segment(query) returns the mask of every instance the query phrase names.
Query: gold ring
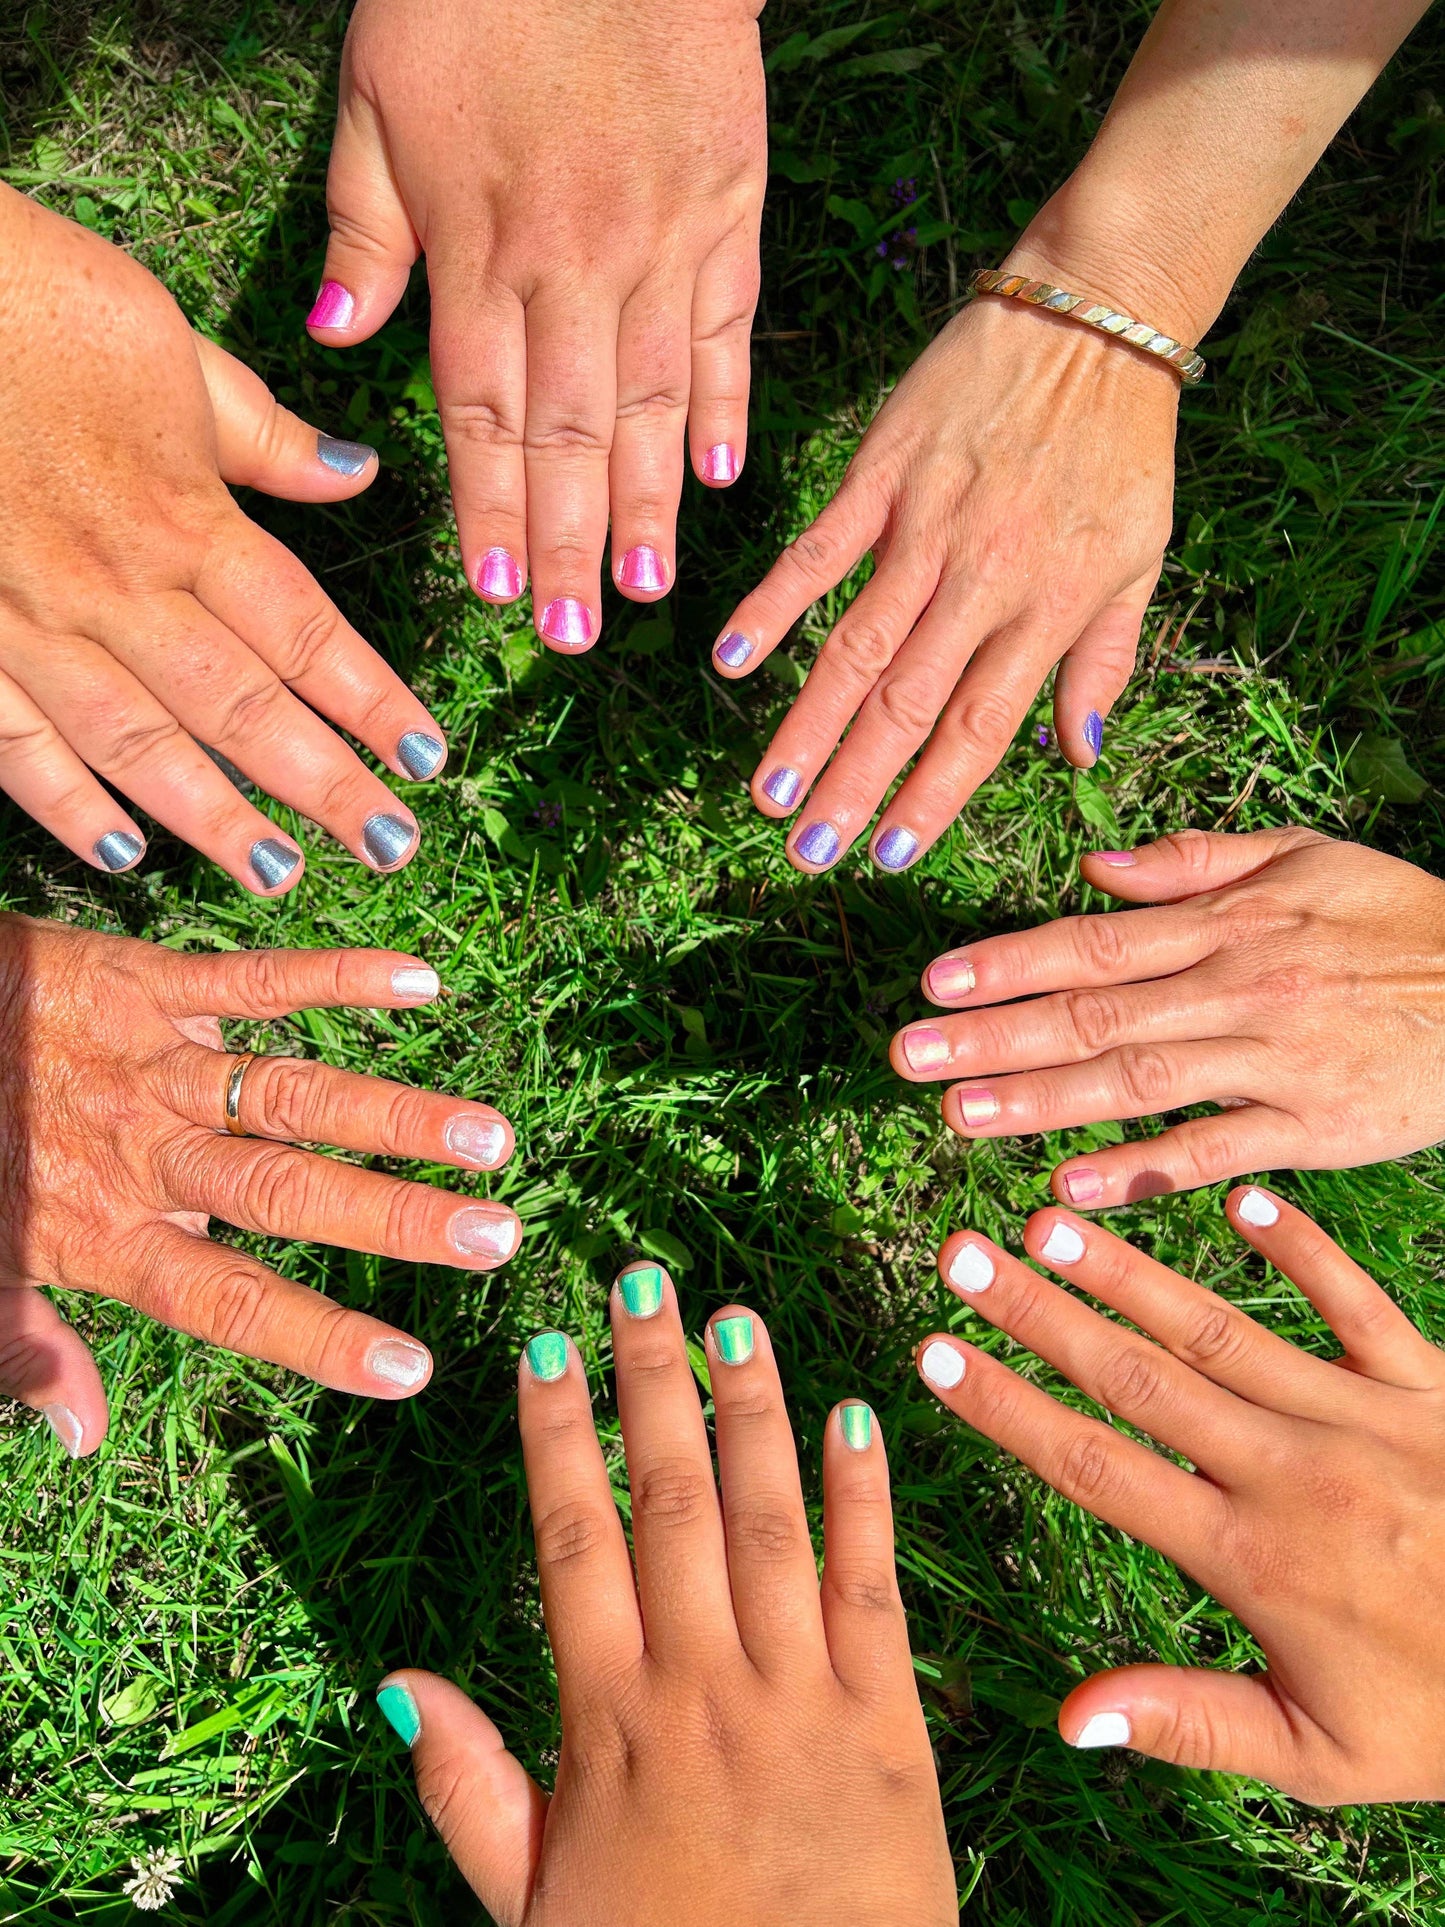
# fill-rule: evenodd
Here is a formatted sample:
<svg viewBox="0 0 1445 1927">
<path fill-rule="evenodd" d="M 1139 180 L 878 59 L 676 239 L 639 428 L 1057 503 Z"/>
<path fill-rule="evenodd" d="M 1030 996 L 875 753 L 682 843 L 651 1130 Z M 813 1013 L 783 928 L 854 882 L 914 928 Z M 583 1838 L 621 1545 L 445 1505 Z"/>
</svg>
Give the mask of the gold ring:
<svg viewBox="0 0 1445 1927">
<path fill-rule="evenodd" d="M 224 1117 L 226 1130 L 232 1135 L 243 1136 L 248 1134 L 240 1122 L 239 1107 L 242 1084 L 248 1067 L 255 1060 L 256 1052 L 239 1055 L 232 1063 L 224 1095 Z"/>
</svg>

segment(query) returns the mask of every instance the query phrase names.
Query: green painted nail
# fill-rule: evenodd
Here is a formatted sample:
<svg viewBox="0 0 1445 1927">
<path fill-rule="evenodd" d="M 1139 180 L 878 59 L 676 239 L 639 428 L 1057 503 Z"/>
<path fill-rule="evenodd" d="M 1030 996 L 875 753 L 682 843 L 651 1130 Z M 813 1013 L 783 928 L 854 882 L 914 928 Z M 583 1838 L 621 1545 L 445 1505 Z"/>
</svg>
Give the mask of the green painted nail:
<svg viewBox="0 0 1445 1927">
<path fill-rule="evenodd" d="M 851 1403 L 840 1407 L 839 1418 L 842 1437 L 847 1446 L 856 1451 L 866 1451 L 871 1444 L 873 1415 L 869 1407 L 862 1403 Z"/>
<path fill-rule="evenodd" d="M 754 1348 L 753 1321 L 747 1314 L 718 1320 L 713 1329 L 717 1352 L 723 1363 L 740 1364 L 751 1358 Z"/>
<path fill-rule="evenodd" d="M 376 1696 L 379 1708 L 395 1732 L 409 1748 L 414 1743 L 420 1730 L 420 1716 L 412 1695 L 404 1685 L 388 1684 L 379 1689 Z"/>
<path fill-rule="evenodd" d="M 558 1379 L 564 1375 L 568 1361 L 568 1346 L 566 1336 L 559 1332 L 543 1332 L 529 1342 L 525 1349 L 526 1359 L 532 1375 L 539 1380 L 550 1381 Z"/>
<path fill-rule="evenodd" d="M 622 1272 L 618 1282 L 625 1310 L 631 1317 L 645 1319 L 654 1315 L 661 1309 L 663 1294 L 663 1273 L 658 1266 L 643 1266 Z"/>
</svg>

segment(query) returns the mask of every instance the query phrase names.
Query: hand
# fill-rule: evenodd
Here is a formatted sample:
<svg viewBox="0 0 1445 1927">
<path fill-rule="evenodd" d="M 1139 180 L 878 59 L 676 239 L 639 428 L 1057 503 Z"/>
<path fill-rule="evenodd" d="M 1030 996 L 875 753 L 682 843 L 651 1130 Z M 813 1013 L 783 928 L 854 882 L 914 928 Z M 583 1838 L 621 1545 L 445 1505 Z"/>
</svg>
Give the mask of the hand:
<svg viewBox="0 0 1445 1927">
<path fill-rule="evenodd" d="M 974 1137 L 1039 1132 L 1215 1102 L 1228 1109 L 1058 1167 L 1052 1185 L 1061 1202 L 1099 1208 L 1273 1167 L 1342 1168 L 1398 1158 L 1445 1138 L 1445 884 L 1399 860 L 1299 828 L 1234 836 L 1185 832 L 1129 852 L 1093 853 L 1083 860 L 1086 881 L 1123 899 L 1172 907 L 1065 919 L 1030 931 L 987 939 L 934 960 L 922 981 L 932 1000 L 967 1011 L 898 1033 L 890 1050 L 895 1070 L 915 1080 L 967 1077 L 944 1094 L 943 1116 L 953 1130 Z"/>
<path fill-rule="evenodd" d="M 397 868 L 417 847 L 416 819 L 324 721 L 327 716 L 406 778 L 435 775 L 446 755 L 440 731 L 421 704 L 343 619 L 296 558 L 241 514 L 225 481 L 309 502 L 353 496 L 376 475 L 374 451 L 321 436 L 275 405 L 257 377 L 192 331 L 162 286 L 116 247 L 0 187 L 0 325 L 6 344 L 0 396 L 0 786 L 78 855 L 105 871 L 131 868 L 145 851 L 143 832 L 91 774 L 93 770 L 259 895 L 277 895 L 300 880 L 302 851 L 244 798 L 199 745 L 208 744 L 273 796 L 324 825 L 374 870 Z"/>
<path fill-rule="evenodd" d="M 766 120 L 756 0 L 664 0 L 646 7 L 606 0 L 359 0 L 348 31 L 328 192 L 332 232 L 323 285 L 307 324 L 318 341 L 340 347 L 369 338 L 397 306 L 418 253 L 426 252 L 432 299 L 432 358 L 465 572 L 480 596 L 502 603 L 520 595 L 530 567 L 537 632 L 553 647 L 574 654 L 592 646 L 600 626 L 600 564 L 611 512 L 613 581 L 632 600 L 654 601 L 672 586 L 685 435 L 698 478 L 717 487 L 735 480 L 745 454 L 750 325 L 758 290 L 758 233 L 766 170 Z"/>
<path fill-rule="evenodd" d="M 972 1309 L 1050 1363 L 1110 1412 L 1192 1462 L 1193 1472 L 1046 1394 L 963 1341 L 937 1334 L 920 1347 L 920 1373 L 946 1406 L 1103 1521 L 1161 1550 L 1240 1619 L 1264 1650 L 1268 1671 L 1254 1676 L 1144 1664 L 1096 1675 L 1070 1693 L 1059 1713 L 1060 1733 L 1075 1746 L 1118 1745 L 1189 1767 L 1249 1775 L 1314 1804 L 1445 1799 L 1445 1637 L 1437 1607 L 1445 1577 L 1440 1491 L 1445 1477 L 1445 1356 L 1422 1337 L 1379 1288 L 1302 1214 L 1266 1191 L 1234 1191 L 1226 1206 L 1233 1227 L 1304 1292 L 1346 1349 L 1330 1362 L 1299 1351 L 1204 1288 L 1173 1274 L 1095 1225 L 1050 1208 L 1028 1221 L 1025 1250 L 1149 1335 L 1104 1318 L 971 1231 L 947 1239 L 939 1271 Z"/>
<path fill-rule="evenodd" d="M 1104 719 L 1127 683 L 1171 524 L 1177 377 L 1157 362 L 1071 322 L 1003 299 L 982 298 L 951 322 L 900 382 L 866 434 L 835 498 L 739 607 L 713 651 L 720 676 L 751 674 L 815 600 L 837 586 L 871 548 L 876 570 L 832 631 L 751 781 L 760 811 L 779 819 L 809 800 L 787 843 L 790 860 L 810 873 L 828 869 L 866 827 L 897 775 L 921 749 L 916 765 L 886 807 L 872 838 L 872 857 L 887 870 L 904 870 L 936 840 L 1003 756 L 1053 666 L 1057 742 L 1070 763 L 1088 768 L 1100 755 Z"/>
<path fill-rule="evenodd" d="M 420 1795 L 459 1867 L 499 1927 L 824 1927 L 845 1920 L 867 1927 L 941 1927 L 958 1919 L 954 1879 L 895 1573 L 886 1459 L 868 1407 L 850 1402 L 829 1417 L 824 1446 L 825 1567 L 820 1586 L 777 1369 L 763 1321 L 736 1305 L 716 1314 L 705 1333 L 723 1498 L 718 1499 L 708 1438 L 670 1280 L 657 1266 L 625 1270 L 611 1301 L 617 1392 L 631 1491 L 636 1577 L 596 1437 L 582 1360 L 559 1332 L 532 1340 L 520 1371 L 519 1410 L 544 1609 L 557 1673 L 564 1733 L 554 1795 L 542 1794 L 481 1711 L 455 1686 L 425 1672 L 394 1673 L 378 1692 L 382 1710 L 412 1748 Z"/>
<path fill-rule="evenodd" d="M 94 1452 L 107 1430 L 106 1401 L 90 1352 L 35 1286 L 99 1292 L 204 1340 L 292 1369 L 334 1389 L 390 1400 L 420 1391 L 432 1371 L 429 1353 L 416 1341 L 207 1239 L 209 1216 L 254 1232 L 468 1269 L 492 1269 L 514 1253 L 521 1227 L 511 1210 L 291 1148 L 277 1139 L 325 1142 L 344 1150 L 493 1170 L 512 1154 L 509 1124 L 492 1108 L 284 1056 L 257 1057 L 242 1073 L 238 1120 L 246 1137 L 227 1133 L 224 1104 L 237 1059 L 224 1052 L 219 1017 L 272 1021 L 312 1007 L 410 1008 L 437 995 L 437 976 L 414 958 L 378 951 L 261 952 L 195 956 L 52 923 L 5 915 L 0 928 L 0 1392 L 43 1411 L 73 1456 Z"/>
</svg>

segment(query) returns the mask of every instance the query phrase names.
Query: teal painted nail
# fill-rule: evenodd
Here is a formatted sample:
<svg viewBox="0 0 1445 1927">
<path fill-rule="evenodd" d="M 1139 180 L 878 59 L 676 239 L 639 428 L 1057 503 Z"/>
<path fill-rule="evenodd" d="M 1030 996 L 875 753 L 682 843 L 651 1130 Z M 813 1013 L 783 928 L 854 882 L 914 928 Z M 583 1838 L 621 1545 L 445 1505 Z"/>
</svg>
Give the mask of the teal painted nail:
<svg viewBox="0 0 1445 1927">
<path fill-rule="evenodd" d="M 723 1363 L 740 1364 L 751 1358 L 754 1348 L 753 1321 L 749 1315 L 741 1315 L 718 1320 L 713 1329 L 717 1352 Z"/>
<path fill-rule="evenodd" d="M 567 1370 L 568 1348 L 566 1336 L 559 1332 L 543 1332 L 529 1342 L 524 1351 L 531 1374 L 540 1381 L 558 1380 Z"/>
<path fill-rule="evenodd" d="M 663 1294 L 663 1272 L 658 1266 L 640 1266 L 623 1272 L 618 1281 L 625 1310 L 631 1317 L 645 1319 L 654 1315 L 661 1309 Z"/>
<path fill-rule="evenodd" d="M 856 1451 L 866 1451 L 871 1443 L 873 1415 L 869 1407 L 862 1403 L 851 1403 L 840 1407 L 839 1420 L 843 1440 L 848 1447 Z"/>
<path fill-rule="evenodd" d="M 412 1695 L 405 1686 L 393 1683 L 379 1689 L 376 1696 L 379 1708 L 395 1732 L 409 1748 L 414 1742 L 420 1730 L 420 1716 Z"/>
</svg>

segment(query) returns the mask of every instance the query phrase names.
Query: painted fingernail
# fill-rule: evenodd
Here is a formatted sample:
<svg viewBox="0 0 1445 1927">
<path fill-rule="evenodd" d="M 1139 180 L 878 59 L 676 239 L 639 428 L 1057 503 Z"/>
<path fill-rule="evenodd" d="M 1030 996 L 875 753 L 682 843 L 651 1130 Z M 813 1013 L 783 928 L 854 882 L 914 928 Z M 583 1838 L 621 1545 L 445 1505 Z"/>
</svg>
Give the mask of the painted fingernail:
<svg viewBox="0 0 1445 1927">
<path fill-rule="evenodd" d="M 414 1698 L 407 1687 L 395 1683 L 382 1686 L 376 1693 L 377 1706 L 393 1730 L 406 1746 L 411 1747 L 420 1733 L 421 1720 Z"/>
<path fill-rule="evenodd" d="M 1081 1204 L 1093 1203 L 1102 1196 L 1104 1188 L 1103 1179 L 1097 1171 L 1089 1167 L 1079 1167 L 1065 1173 L 1063 1179 L 1064 1187 L 1072 1203 Z"/>
<path fill-rule="evenodd" d="M 712 1327 L 717 1352 L 721 1361 L 730 1365 L 746 1362 L 752 1357 L 754 1348 L 753 1320 L 750 1315 L 743 1314 L 718 1320 Z"/>
<path fill-rule="evenodd" d="M 593 636 L 593 625 L 591 612 L 587 604 L 574 597 L 561 597 L 553 600 L 546 605 L 540 626 L 540 633 L 549 640 L 573 646 L 589 643 Z"/>
<path fill-rule="evenodd" d="M 520 1224 L 511 1214 L 474 1208 L 460 1212 L 453 1218 L 449 1229 L 452 1244 L 459 1253 L 502 1260 L 509 1258 L 517 1246 L 520 1236 Z"/>
<path fill-rule="evenodd" d="M 307 326 L 321 328 L 343 328 L 349 325 L 354 312 L 355 304 L 353 296 L 341 283 L 326 280 L 321 286 L 312 309 L 307 318 Z"/>
<path fill-rule="evenodd" d="M 249 853 L 250 867 L 261 883 L 268 890 L 277 888 L 293 874 L 301 860 L 300 851 L 274 838 L 265 838 L 254 844 Z"/>
<path fill-rule="evenodd" d="M 525 1356 L 528 1368 L 533 1377 L 544 1382 L 553 1382 L 565 1374 L 568 1362 L 568 1340 L 561 1332 L 549 1331 L 535 1336 L 525 1347 Z"/>
<path fill-rule="evenodd" d="M 124 832 L 110 832 L 102 836 L 95 844 L 93 852 L 100 864 L 108 871 L 115 873 L 128 869 L 139 859 L 145 848 L 143 841 L 132 834 Z"/>
<path fill-rule="evenodd" d="M 323 433 L 317 433 L 317 456 L 319 461 L 331 471 L 349 478 L 359 475 L 378 452 L 368 445 L 332 437 Z"/>
<path fill-rule="evenodd" d="M 889 829 L 878 839 L 874 851 L 875 860 L 884 868 L 890 871 L 900 871 L 910 863 L 918 849 L 918 839 L 910 831 L 898 826 Z"/>
<path fill-rule="evenodd" d="M 1082 733 L 1086 744 L 1096 759 L 1101 755 L 1104 737 L 1104 722 L 1099 712 L 1091 710 L 1085 720 Z"/>
<path fill-rule="evenodd" d="M 648 545 L 638 545 L 625 553 L 618 570 L 618 582 L 622 587 L 646 591 L 664 590 L 668 585 L 666 566 L 660 553 Z"/>
<path fill-rule="evenodd" d="M 965 1375 L 965 1362 L 963 1356 L 951 1346 L 940 1341 L 934 1341 L 925 1347 L 919 1362 L 920 1372 L 932 1385 L 944 1389 L 952 1389 L 962 1382 Z"/>
<path fill-rule="evenodd" d="M 1053 1226 L 1041 1250 L 1041 1256 L 1053 1264 L 1072 1264 L 1083 1256 L 1085 1248 L 1084 1239 L 1072 1225 L 1058 1220 Z"/>
<path fill-rule="evenodd" d="M 740 471 L 740 467 L 736 453 L 731 444 L 724 442 L 715 445 L 706 452 L 702 467 L 703 480 L 716 484 L 729 484 L 735 481 Z"/>
<path fill-rule="evenodd" d="M 752 655 L 754 646 L 748 638 L 739 632 L 729 632 L 715 645 L 714 654 L 717 660 L 729 668 L 736 669 L 742 667 Z"/>
<path fill-rule="evenodd" d="M 936 1071 L 948 1063 L 949 1047 L 943 1033 L 930 1027 L 919 1027 L 904 1031 L 902 1038 L 903 1053 L 910 1069 L 920 1072 Z"/>
<path fill-rule="evenodd" d="M 801 775 L 795 770 L 781 765 L 771 772 L 762 786 L 765 794 L 781 808 L 791 808 L 801 786 Z"/>
<path fill-rule="evenodd" d="M 505 1157 L 507 1137 L 506 1126 L 499 1120 L 462 1114 L 449 1119 L 444 1132 L 445 1145 L 454 1155 L 482 1168 L 493 1168 Z"/>
<path fill-rule="evenodd" d="M 1129 1745 L 1132 1733 L 1131 1724 L 1126 1714 L 1119 1712 L 1106 1712 L 1093 1715 L 1085 1723 L 1072 1742 L 1075 1748 L 1122 1747 Z"/>
<path fill-rule="evenodd" d="M 520 564 L 505 547 L 495 546 L 486 551 L 477 562 L 475 573 L 475 586 L 478 593 L 485 598 L 499 602 L 510 602 L 522 594 L 523 580 Z"/>
<path fill-rule="evenodd" d="M 416 843 L 419 833 L 416 824 L 389 814 L 379 813 L 367 819 L 363 827 L 362 840 L 366 854 L 378 869 L 384 871 L 397 867 Z"/>
<path fill-rule="evenodd" d="M 821 868 L 829 866 L 836 858 L 839 850 L 839 836 L 833 825 L 822 819 L 805 826 L 794 845 L 795 854 L 808 864 Z"/>
<path fill-rule="evenodd" d="M 950 1261 L 947 1272 L 948 1282 L 958 1290 L 973 1293 L 984 1291 L 993 1283 L 996 1275 L 994 1263 L 986 1251 L 976 1243 L 968 1242 L 959 1247 Z"/>
<path fill-rule="evenodd" d="M 64 1404 L 56 1403 L 41 1408 L 42 1414 L 69 1457 L 74 1460 L 80 1456 L 84 1441 L 83 1427 L 77 1415 Z"/>
<path fill-rule="evenodd" d="M 624 1308 L 630 1317 L 641 1319 L 650 1318 L 660 1310 L 663 1300 L 663 1272 L 658 1266 L 637 1266 L 622 1272 L 618 1279 L 618 1286 Z"/>
<path fill-rule="evenodd" d="M 854 1451 L 866 1451 L 872 1442 L 873 1416 L 870 1407 L 862 1403 L 850 1403 L 842 1406 L 839 1411 L 839 1423 L 841 1435 L 845 1444 Z"/>
<path fill-rule="evenodd" d="M 948 1002 L 962 997 L 972 992 L 977 985 L 973 965 L 964 957 L 944 957 L 930 965 L 927 974 L 928 993 L 937 1002 Z"/>
<path fill-rule="evenodd" d="M 1138 860 L 1132 851 L 1107 850 L 1091 852 L 1100 861 L 1111 867 L 1133 867 Z"/>
<path fill-rule="evenodd" d="M 998 1118 L 1000 1108 L 997 1098 L 991 1090 L 983 1087 L 971 1087 L 958 1092 L 956 1099 L 962 1123 L 966 1128 L 973 1129 L 982 1128 Z"/>
<path fill-rule="evenodd" d="M 1252 1187 L 1244 1193 L 1236 1207 L 1237 1216 L 1243 1222 L 1256 1228 L 1267 1228 L 1277 1223 L 1280 1217 L 1279 1208 L 1268 1195 Z"/>
<path fill-rule="evenodd" d="M 410 1388 L 420 1385 L 429 1375 L 432 1366 L 429 1354 L 421 1347 L 403 1340 L 387 1339 L 375 1343 L 367 1353 L 366 1363 L 371 1374 L 387 1383 L 400 1387 Z"/>
<path fill-rule="evenodd" d="M 418 966 L 405 966 L 393 971 L 391 977 L 391 989 L 394 995 L 410 999 L 429 1000 L 438 995 L 441 983 L 436 972 L 430 968 Z"/>
<path fill-rule="evenodd" d="M 417 780 L 425 780 L 439 767 L 445 755 L 445 745 L 438 739 L 422 731 L 410 731 L 401 736 L 397 749 L 397 758 L 408 775 Z"/>
</svg>

